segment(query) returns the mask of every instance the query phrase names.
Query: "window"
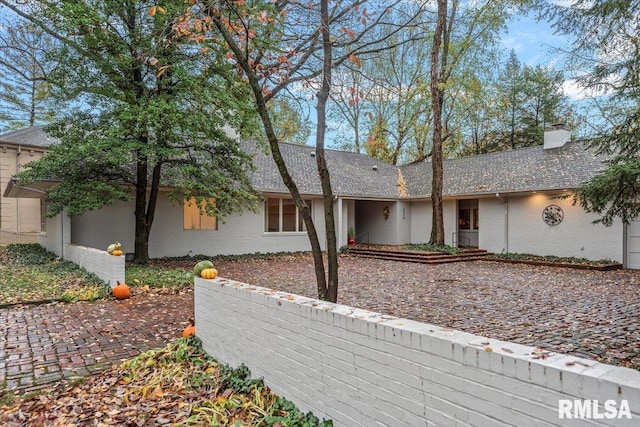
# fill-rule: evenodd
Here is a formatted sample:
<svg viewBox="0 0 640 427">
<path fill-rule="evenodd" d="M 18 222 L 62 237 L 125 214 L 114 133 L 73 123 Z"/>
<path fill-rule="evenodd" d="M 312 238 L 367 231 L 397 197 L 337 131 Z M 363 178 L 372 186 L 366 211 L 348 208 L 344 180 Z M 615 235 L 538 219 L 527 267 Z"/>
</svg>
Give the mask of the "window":
<svg viewBox="0 0 640 427">
<path fill-rule="evenodd" d="M 183 210 L 183 228 L 186 230 L 191 230 L 195 229 L 200 230 L 206 229 L 213 230 L 217 230 L 217 219 L 202 213 L 197 205 L 195 197 L 188 201 L 184 201 Z M 215 199 L 208 199 L 207 203 L 215 204 Z"/>
<path fill-rule="evenodd" d="M 459 212 L 459 229 L 464 230 L 468 230 L 470 229 L 471 219 L 471 210 L 469 209 L 460 209 Z"/>
<path fill-rule="evenodd" d="M 478 208 L 474 208 L 472 209 L 459 209 L 459 218 L 458 216 L 460 230 L 479 230 L 479 225 Z"/>
<path fill-rule="evenodd" d="M 289 199 L 269 198 L 265 203 L 265 232 L 302 232 L 306 230 L 302 217 L 297 209 L 293 200 Z M 305 200 L 306 204 L 311 207 L 311 200 Z"/>
</svg>

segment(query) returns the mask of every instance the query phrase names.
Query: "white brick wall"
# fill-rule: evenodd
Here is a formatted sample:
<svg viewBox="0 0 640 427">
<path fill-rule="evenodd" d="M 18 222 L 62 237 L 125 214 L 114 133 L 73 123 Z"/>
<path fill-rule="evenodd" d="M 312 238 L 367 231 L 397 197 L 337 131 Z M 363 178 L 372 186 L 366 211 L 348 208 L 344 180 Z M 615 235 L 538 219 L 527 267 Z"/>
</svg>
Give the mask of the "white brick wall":
<svg viewBox="0 0 640 427">
<path fill-rule="evenodd" d="M 64 259 L 75 263 L 89 272 L 94 274 L 112 287 L 116 286 L 117 282 L 125 283 L 125 256 L 112 256 L 107 252 L 102 250 L 71 244 L 66 244 L 64 251 Z"/>
<path fill-rule="evenodd" d="M 258 213 L 247 211 L 240 215 L 228 215 L 226 222 L 218 221 L 218 230 L 183 230 L 183 208 L 172 204 L 162 191 L 159 197 L 152 231 L 149 240 L 149 254 L 152 259 L 169 256 L 200 255 L 229 255 L 259 252 L 304 251 L 310 250 L 309 238 L 305 232 L 287 233 L 264 233 L 264 209 L 260 203 Z M 133 252 L 135 231 L 134 207 L 133 202 L 116 201 L 110 206 L 73 217 L 71 234 L 73 243 L 88 247 L 105 248 L 114 241 L 122 243 L 125 252 Z M 313 215 L 319 236 L 324 236 L 323 208 L 321 199 L 313 203 Z M 324 238 L 320 241 L 324 248 Z"/>
<path fill-rule="evenodd" d="M 332 418 L 335 426 L 512 426 L 554 425 L 583 426 L 631 426 L 640 424 L 640 372 L 558 354 L 542 359 L 535 359 L 532 347 L 490 339 L 440 327 L 298 296 L 224 279 L 208 280 L 195 278 L 195 311 L 197 335 L 202 339 L 205 350 L 218 361 L 235 366 L 245 363 L 256 377 L 262 377 L 275 392 L 291 400 L 303 411 L 312 411 L 320 418 Z M 600 415 L 604 414 L 603 403 L 612 398 L 619 406 L 627 400 L 633 418 L 585 420 L 559 419 L 559 399 L 596 399 L 600 401 Z"/>
</svg>

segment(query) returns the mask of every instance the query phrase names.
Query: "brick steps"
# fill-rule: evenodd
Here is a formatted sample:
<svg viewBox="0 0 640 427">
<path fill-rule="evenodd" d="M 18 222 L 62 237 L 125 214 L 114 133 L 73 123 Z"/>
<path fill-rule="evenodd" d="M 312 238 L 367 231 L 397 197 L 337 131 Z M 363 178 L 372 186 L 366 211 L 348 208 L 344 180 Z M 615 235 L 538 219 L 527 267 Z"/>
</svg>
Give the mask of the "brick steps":
<svg viewBox="0 0 640 427">
<path fill-rule="evenodd" d="M 486 250 L 476 249 L 466 249 L 457 254 L 451 255 L 440 252 L 432 252 L 414 251 L 398 249 L 378 249 L 369 247 L 349 246 L 349 254 L 360 257 L 397 261 L 410 262 L 428 264 L 435 264 L 470 261 L 486 259 L 490 254 Z"/>
</svg>

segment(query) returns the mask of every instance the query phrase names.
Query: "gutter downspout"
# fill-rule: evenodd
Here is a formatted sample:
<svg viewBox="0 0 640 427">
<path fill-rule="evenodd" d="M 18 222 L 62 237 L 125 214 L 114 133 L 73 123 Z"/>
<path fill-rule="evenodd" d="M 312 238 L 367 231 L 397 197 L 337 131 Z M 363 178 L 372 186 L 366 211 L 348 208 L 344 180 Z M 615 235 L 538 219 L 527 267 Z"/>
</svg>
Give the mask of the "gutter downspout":
<svg viewBox="0 0 640 427">
<path fill-rule="evenodd" d="M 500 193 L 496 193 L 496 197 L 503 201 L 504 207 L 504 246 L 503 253 L 509 253 L 509 244 L 508 246 L 509 240 L 509 211 L 508 198 L 504 198 L 500 196 Z"/>
</svg>

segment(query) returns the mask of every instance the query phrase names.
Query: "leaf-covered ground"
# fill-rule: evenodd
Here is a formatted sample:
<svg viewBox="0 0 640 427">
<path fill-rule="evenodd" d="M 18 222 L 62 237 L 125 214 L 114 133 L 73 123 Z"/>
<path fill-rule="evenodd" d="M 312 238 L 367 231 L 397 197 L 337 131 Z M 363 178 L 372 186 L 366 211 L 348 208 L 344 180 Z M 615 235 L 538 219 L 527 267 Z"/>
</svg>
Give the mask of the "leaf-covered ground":
<svg viewBox="0 0 640 427">
<path fill-rule="evenodd" d="M 488 337 L 521 343 L 622 366 L 640 369 L 640 272 L 627 270 L 598 272 L 480 261 L 429 266 L 390 261 L 362 259 L 343 254 L 340 258 L 340 303 L 462 330 Z M 195 373 L 178 361 L 170 362 L 157 372 L 164 349 L 147 354 L 134 365 L 123 365 L 68 388 L 56 389 L 51 392 L 10 402 L 12 396 L 6 396 L 0 424 L 31 425 L 63 425 L 63 421 L 78 425 L 116 425 L 136 410 L 149 415 L 136 415 L 131 425 L 156 425 L 169 424 L 189 413 L 176 423 L 201 425 L 205 417 L 221 413 L 218 404 L 229 404 L 233 413 L 239 406 L 253 408 L 248 401 L 220 389 L 222 394 L 212 396 L 211 391 L 218 383 L 198 388 L 188 388 L 189 380 L 180 380 L 183 370 L 188 377 L 200 378 L 207 374 L 220 379 L 221 373 L 207 372 L 214 362 L 205 366 L 196 356 Z M 141 269 L 135 273 L 140 286 L 135 288 L 133 298 L 110 309 L 112 301 L 64 305 L 72 313 L 64 321 L 74 340 L 105 336 L 106 343 L 123 334 L 145 340 L 151 339 L 138 329 L 116 327 L 115 319 L 139 319 L 140 327 L 148 331 L 156 320 L 153 313 L 169 313 L 177 305 L 162 302 L 187 293 L 176 294 L 154 278 L 154 274 L 182 283 L 195 263 L 194 259 L 165 259 L 153 261 L 147 270 Z M 316 295 L 313 263 L 309 254 L 292 254 L 284 256 L 214 259 L 215 266 L 223 277 L 312 297 Z M 41 331 L 53 323 L 39 318 L 36 330 Z M 94 335 L 79 334 L 83 325 L 92 325 Z M 249 395 L 251 402 L 266 400 L 261 394 Z M 288 425 L 275 418 L 268 418 L 275 425 Z M 164 380 L 168 371 L 177 383 Z M 183 312 L 173 323 L 185 322 Z M 157 282 L 160 289 L 144 289 Z"/>
<path fill-rule="evenodd" d="M 121 425 L 135 426 L 164 425 L 191 426 L 213 425 L 236 426 L 330 426 L 330 422 L 321 423 L 314 415 L 301 413 L 288 401 L 275 395 L 259 380 L 251 379 L 248 369 L 244 366 L 234 370 L 211 359 L 202 349 L 198 338 L 181 339 L 163 348 L 149 351 L 97 375 L 91 376 L 73 385 L 65 384 L 49 392 L 22 397 L 1 406 L 0 424 L 8 427 L 19 426 L 59 426 L 82 425 L 106 426 Z"/>
<path fill-rule="evenodd" d="M 0 248 L 0 305 L 49 300 L 58 300 L 71 302 L 80 301 L 91 301 L 107 297 L 111 293 L 96 276 L 89 274 L 72 263 L 58 260 L 53 253 L 47 252 L 40 246 L 36 244 L 18 244 Z"/>
</svg>

